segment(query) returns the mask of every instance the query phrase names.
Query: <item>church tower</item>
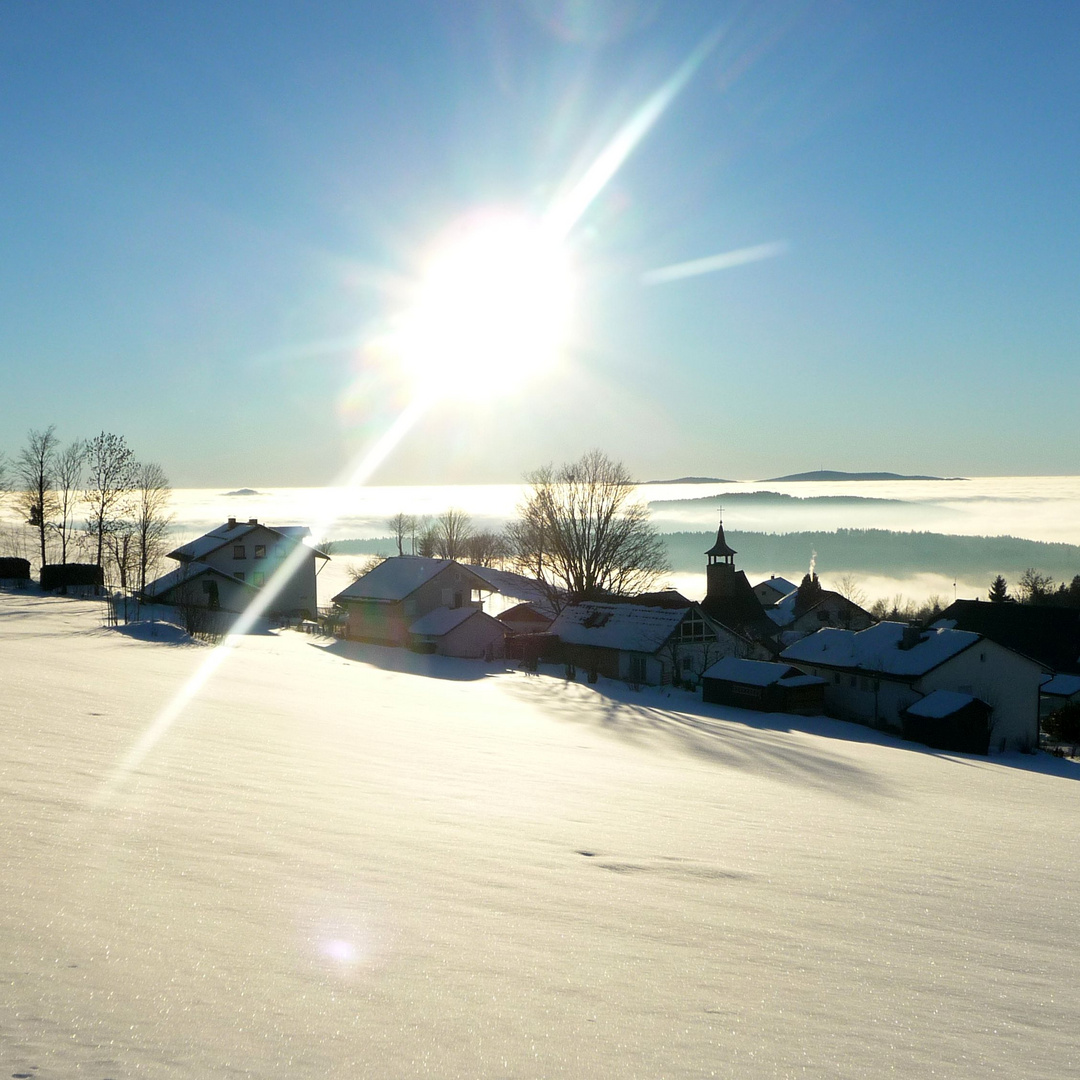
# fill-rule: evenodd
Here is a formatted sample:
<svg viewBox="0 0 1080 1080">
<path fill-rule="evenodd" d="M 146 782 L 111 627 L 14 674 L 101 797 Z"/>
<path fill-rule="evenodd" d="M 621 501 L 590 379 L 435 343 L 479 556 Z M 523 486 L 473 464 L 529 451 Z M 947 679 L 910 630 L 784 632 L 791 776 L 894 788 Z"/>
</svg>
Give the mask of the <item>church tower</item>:
<svg viewBox="0 0 1080 1080">
<path fill-rule="evenodd" d="M 735 569 L 733 559 L 736 551 L 729 546 L 725 539 L 723 526 L 721 518 L 715 544 L 705 553 L 708 557 L 706 599 L 732 595 L 735 585 Z"/>
</svg>

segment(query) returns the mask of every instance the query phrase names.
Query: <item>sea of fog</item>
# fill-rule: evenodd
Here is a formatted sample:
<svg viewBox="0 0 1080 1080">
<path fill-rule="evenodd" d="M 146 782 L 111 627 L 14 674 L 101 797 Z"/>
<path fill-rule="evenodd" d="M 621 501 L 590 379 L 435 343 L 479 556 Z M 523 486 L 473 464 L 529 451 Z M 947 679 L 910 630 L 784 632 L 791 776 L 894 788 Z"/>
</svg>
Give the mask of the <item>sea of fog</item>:
<svg viewBox="0 0 1080 1080">
<path fill-rule="evenodd" d="M 1035 541 L 1080 543 L 1080 476 L 988 477 L 933 481 L 754 482 L 690 484 L 642 484 L 638 492 L 651 506 L 653 524 L 661 533 L 714 531 L 721 511 L 727 531 L 767 533 L 869 529 L 981 536 L 1015 536 Z M 477 529 L 499 529 L 513 514 L 524 493 L 521 484 L 504 485 L 323 487 L 301 488 L 178 489 L 174 494 L 174 531 L 179 543 L 232 516 L 240 520 L 255 518 L 269 524 L 308 524 L 329 540 L 370 539 L 388 536 L 387 519 L 398 513 L 435 516 L 452 506 L 470 514 Z M 986 593 L 987 581 L 963 578 L 943 567 L 941 571 L 895 576 L 862 573 L 855 576 L 868 601 L 900 595 L 910 599 L 972 597 Z M 754 580 L 775 573 L 797 581 L 815 558 L 812 549 L 792 565 L 767 565 L 750 547 L 740 550 L 735 563 Z M 324 603 L 349 581 L 349 571 L 362 557 L 343 555 L 332 560 L 320 574 L 320 603 Z M 701 573 L 673 573 L 667 580 L 693 599 L 704 594 L 704 554 Z M 816 565 L 824 584 L 836 585 L 845 568 Z M 782 498 L 762 497 L 769 491 Z"/>
</svg>

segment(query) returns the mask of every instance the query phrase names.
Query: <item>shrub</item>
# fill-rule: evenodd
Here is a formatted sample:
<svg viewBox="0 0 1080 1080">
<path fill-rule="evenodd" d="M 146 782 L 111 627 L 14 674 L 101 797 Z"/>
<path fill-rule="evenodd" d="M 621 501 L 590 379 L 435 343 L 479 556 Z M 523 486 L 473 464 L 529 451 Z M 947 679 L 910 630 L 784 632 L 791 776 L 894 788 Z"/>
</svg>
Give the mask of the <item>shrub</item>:
<svg viewBox="0 0 1080 1080">
<path fill-rule="evenodd" d="M 94 564 L 66 563 L 64 564 L 46 564 L 41 568 L 40 583 L 43 590 L 48 591 L 70 587 L 101 587 L 104 583 L 102 566 Z"/>
<path fill-rule="evenodd" d="M 1043 722 L 1043 730 L 1050 739 L 1059 742 L 1069 742 L 1076 743 L 1080 742 L 1080 703 L 1069 703 L 1051 713 Z"/>
</svg>

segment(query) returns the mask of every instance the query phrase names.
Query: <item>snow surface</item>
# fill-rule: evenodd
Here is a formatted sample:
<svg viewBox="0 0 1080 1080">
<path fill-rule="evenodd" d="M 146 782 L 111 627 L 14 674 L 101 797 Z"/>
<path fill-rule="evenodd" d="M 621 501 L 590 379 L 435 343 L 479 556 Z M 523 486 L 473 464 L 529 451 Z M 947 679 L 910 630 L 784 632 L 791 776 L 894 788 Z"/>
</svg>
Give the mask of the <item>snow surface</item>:
<svg viewBox="0 0 1080 1080">
<path fill-rule="evenodd" d="M 0 1060 L 10 1075 L 59 1078 L 418 1077 L 973 1077 L 1063 1078 L 1079 1071 L 1078 769 L 1044 755 L 984 759 L 932 751 L 837 721 L 746 713 L 670 689 L 636 692 L 604 679 L 595 687 L 478 664 L 286 633 L 243 639 L 140 760 L 130 752 L 214 650 L 141 641 L 102 627 L 98 603 L 0 592 L 0 861 L 5 883 L 0 913 Z"/>
</svg>

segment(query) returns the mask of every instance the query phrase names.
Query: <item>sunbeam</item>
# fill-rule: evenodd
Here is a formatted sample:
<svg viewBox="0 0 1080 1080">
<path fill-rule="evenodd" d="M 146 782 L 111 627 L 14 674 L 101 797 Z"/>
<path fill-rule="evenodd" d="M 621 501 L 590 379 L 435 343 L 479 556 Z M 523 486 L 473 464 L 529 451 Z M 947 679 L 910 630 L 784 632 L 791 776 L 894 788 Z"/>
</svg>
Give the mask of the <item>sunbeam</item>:
<svg viewBox="0 0 1080 1080">
<path fill-rule="evenodd" d="M 425 276 L 417 283 L 414 305 L 398 316 L 398 335 L 389 334 L 389 343 L 403 367 L 414 366 L 412 398 L 384 433 L 335 484 L 346 492 L 363 486 L 437 398 L 448 395 L 452 381 L 441 373 L 469 362 L 473 377 L 489 376 L 509 352 L 519 347 L 528 363 L 547 359 L 536 350 L 557 351 L 569 303 L 570 275 L 562 245 L 584 213 L 689 82 L 721 37 L 718 29 L 703 40 L 669 78 L 636 111 L 581 176 L 551 207 L 540 222 L 501 221 L 497 227 L 467 234 L 464 241 L 434 253 Z M 306 555 L 306 547 L 297 544 L 232 626 L 229 632 L 153 720 L 98 791 L 95 803 L 107 802 L 142 763 L 277 598 Z M 312 527 L 312 536 L 324 537 L 340 515 L 329 510 Z"/>
<path fill-rule="evenodd" d="M 567 236 L 588 208 L 617 173 L 624 163 L 683 90 L 720 39 L 722 32 L 718 27 L 700 43 L 672 75 L 641 105 L 604 148 L 583 174 L 552 207 L 547 219 L 557 235 Z"/>
<path fill-rule="evenodd" d="M 642 283 L 650 285 L 663 284 L 771 258 L 784 254 L 789 249 L 785 242 L 773 242 L 739 249 L 724 253 L 671 265 L 646 272 L 641 276 Z"/>
</svg>

